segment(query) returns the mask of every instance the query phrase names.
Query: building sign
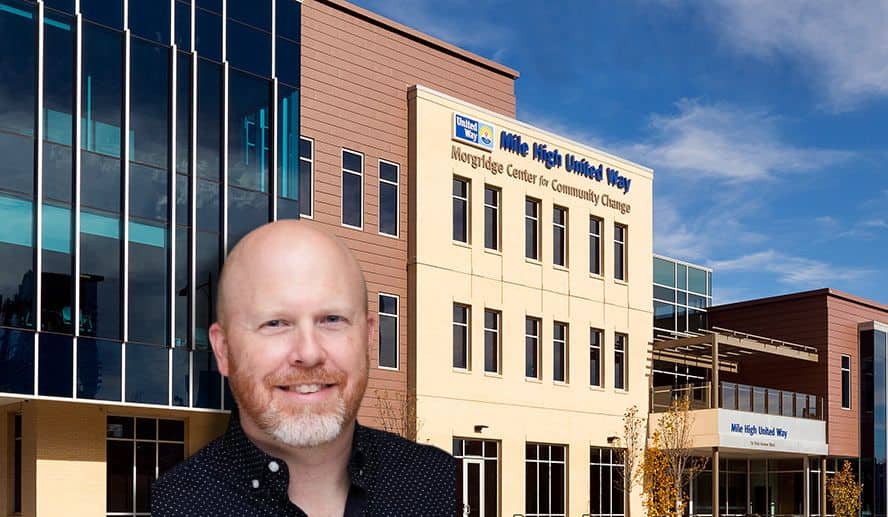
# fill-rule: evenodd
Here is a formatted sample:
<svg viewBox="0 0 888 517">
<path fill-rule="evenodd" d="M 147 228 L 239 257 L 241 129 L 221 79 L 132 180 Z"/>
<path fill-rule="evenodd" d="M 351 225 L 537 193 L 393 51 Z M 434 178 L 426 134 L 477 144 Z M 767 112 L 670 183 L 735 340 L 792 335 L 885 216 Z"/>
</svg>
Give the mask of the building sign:
<svg viewBox="0 0 888 517">
<path fill-rule="evenodd" d="M 495 129 L 492 124 L 454 112 L 453 117 L 453 139 L 488 151 L 493 151 L 494 147 L 494 141 Z"/>
<path fill-rule="evenodd" d="M 736 448 L 782 452 L 791 452 L 822 455 L 827 453 L 827 448 L 824 422 L 819 420 L 798 418 L 721 409 L 718 412 L 718 434 L 720 447 Z"/>
</svg>

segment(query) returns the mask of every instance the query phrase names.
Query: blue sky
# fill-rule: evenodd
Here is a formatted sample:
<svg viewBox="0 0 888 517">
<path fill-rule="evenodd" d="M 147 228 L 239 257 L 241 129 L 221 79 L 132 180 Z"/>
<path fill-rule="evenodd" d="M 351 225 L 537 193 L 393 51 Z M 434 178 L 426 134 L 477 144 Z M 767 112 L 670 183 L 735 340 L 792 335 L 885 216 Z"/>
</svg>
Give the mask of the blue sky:
<svg viewBox="0 0 888 517">
<path fill-rule="evenodd" d="M 714 268 L 715 304 L 822 287 L 832 287 L 888 304 L 888 41 L 888 3 L 786 0 L 746 0 L 506 1 L 356 0 L 356 4 L 519 70 L 521 75 L 516 84 L 518 119 L 647 165 L 655 170 L 654 251 Z"/>
</svg>

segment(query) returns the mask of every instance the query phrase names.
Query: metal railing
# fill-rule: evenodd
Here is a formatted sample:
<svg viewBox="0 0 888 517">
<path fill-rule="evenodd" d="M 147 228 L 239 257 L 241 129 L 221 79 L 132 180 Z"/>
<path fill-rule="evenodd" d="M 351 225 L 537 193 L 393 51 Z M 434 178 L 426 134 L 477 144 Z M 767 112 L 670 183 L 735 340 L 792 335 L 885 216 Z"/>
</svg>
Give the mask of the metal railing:
<svg viewBox="0 0 888 517">
<path fill-rule="evenodd" d="M 729 382 L 720 382 L 718 393 L 718 408 L 791 417 L 823 420 L 821 398 L 814 395 L 791 391 Z M 652 387 L 651 412 L 666 412 L 674 400 L 685 398 L 689 400 L 691 410 L 711 408 L 711 385 L 709 382 L 696 385 L 676 388 L 670 387 Z"/>
</svg>

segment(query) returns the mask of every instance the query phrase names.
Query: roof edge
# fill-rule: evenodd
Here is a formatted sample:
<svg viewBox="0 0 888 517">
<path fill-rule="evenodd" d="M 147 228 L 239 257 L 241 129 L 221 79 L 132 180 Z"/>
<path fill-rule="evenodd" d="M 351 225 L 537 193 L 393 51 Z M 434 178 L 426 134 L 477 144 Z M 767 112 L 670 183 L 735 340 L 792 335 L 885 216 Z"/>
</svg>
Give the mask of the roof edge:
<svg viewBox="0 0 888 517">
<path fill-rule="evenodd" d="M 881 303 L 838 290 L 831 288 L 821 288 L 818 289 L 754 299 L 712 306 L 706 310 L 710 312 L 775 303 L 790 300 L 821 297 L 833 297 L 842 299 L 856 304 L 865 306 L 888 313 L 888 306 Z"/>
<path fill-rule="evenodd" d="M 518 79 L 520 75 L 518 71 L 507 66 L 461 48 L 430 35 L 397 22 L 344 0 L 317 0 L 318 2 L 348 13 L 363 19 L 378 26 L 385 28 L 411 39 L 488 69 L 514 80 Z"/>
</svg>

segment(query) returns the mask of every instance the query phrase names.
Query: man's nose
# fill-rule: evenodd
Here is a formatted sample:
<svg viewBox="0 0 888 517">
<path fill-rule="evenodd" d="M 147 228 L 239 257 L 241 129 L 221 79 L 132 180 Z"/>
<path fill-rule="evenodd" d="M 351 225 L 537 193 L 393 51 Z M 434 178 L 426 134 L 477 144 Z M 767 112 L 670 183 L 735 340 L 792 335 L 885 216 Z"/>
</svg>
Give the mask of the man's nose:
<svg viewBox="0 0 888 517">
<path fill-rule="evenodd" d="M 307 324 L 297 326 L 297 331 L 293 334 L 289 344 L 288 359 L 289 364 L 296 365 L 308 368 L 323 363 L 326 356 L 325 351 L 321 337 L 314 325 Z"/>
</svg>

